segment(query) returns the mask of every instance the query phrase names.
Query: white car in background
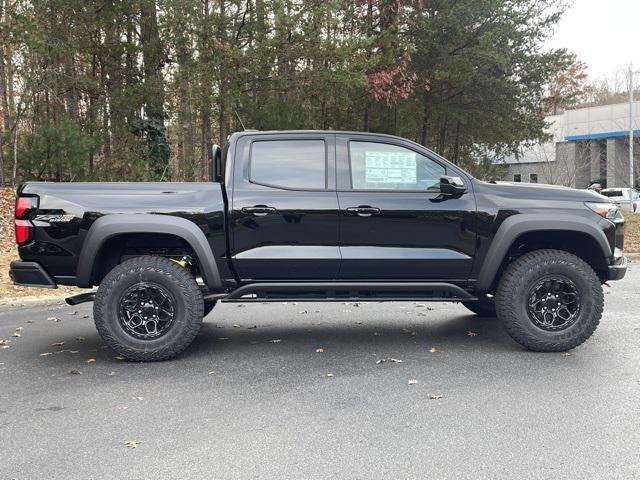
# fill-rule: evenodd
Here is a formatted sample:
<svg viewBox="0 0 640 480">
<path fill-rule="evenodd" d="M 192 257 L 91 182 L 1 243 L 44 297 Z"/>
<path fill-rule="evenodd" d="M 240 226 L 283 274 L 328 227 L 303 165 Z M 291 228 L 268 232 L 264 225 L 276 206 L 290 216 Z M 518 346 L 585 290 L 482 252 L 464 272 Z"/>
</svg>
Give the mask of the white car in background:
<svg viewBox="0 0 640 480">
<path fill-rule="evenodd" d="M 601 190 L 600 194 L 610 198 L 612 200 L 621 208 L 629 209 L 630 201 L 630 195 L 633 201 L 632 208 L 632 212 L 640 212 L 640 193 L 637 191 L 630 188 L 609 188 Z"/>
</svg>

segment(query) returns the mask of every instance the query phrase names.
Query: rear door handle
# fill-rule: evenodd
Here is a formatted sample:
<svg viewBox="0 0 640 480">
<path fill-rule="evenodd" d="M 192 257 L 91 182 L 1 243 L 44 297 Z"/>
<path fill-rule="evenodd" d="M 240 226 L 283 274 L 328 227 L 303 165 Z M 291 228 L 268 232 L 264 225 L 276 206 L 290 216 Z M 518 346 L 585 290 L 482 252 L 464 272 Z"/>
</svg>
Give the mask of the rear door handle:
<svg viewBox="0 0 640 480">
<path fill-rule="evenodd" d="M 275 208 L 264 205 L 257 205 L 252 207 L 244 207 L 241 209 L 243 213 L 247 213 L 256 216 L 266 216 L 267 214 L 276 212 Z"/>
<path fill-rule="evenodd" d="M 364 217 L 369 217 L 374 215 L 378 215 L 380 212 L 379 208 L 364 205 L 362 206 L 354 207 L 350 207 L 346 209 L 347 213 L 353 215 Z"/>
</svg>

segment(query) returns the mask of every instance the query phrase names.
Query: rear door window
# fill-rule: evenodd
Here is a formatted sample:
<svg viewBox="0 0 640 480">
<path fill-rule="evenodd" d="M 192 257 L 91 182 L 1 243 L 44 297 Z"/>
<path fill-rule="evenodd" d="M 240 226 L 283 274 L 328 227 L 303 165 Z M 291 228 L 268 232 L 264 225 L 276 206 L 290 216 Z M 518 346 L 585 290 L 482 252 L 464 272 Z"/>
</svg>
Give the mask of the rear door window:
<svg viewBox="0 0 640 480">
<path fill-rule="evenodd" d="M 277 188 L 297 190 L 323 190 L 327 188 L 327 158 L 325 140 L 311 139 L 307 140 L 269 140 L 252 142 L 249 172 L 249 180 L 253 183 Z"/>
</svg>

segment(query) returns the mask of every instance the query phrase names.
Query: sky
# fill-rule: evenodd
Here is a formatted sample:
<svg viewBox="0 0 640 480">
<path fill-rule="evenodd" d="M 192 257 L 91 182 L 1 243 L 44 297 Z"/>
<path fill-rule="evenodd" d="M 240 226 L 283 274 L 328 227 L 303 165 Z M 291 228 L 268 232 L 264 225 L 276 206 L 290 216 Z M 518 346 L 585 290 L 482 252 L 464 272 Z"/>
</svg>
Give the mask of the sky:
<svg viewBox="0 0 640 480">
<path fill-rule="evenodd" d="M 556 34 L 547 44 L 554 48 L 566 48 L 589 66 L 588 73 L 593 80 L 611 75 L 621 68 L 628 68 L 629 63 L 633 61 L 636 76 L 640 82 L 640 0 L 567 0 L 570 4 L 556 29 Z"/>
</svg>

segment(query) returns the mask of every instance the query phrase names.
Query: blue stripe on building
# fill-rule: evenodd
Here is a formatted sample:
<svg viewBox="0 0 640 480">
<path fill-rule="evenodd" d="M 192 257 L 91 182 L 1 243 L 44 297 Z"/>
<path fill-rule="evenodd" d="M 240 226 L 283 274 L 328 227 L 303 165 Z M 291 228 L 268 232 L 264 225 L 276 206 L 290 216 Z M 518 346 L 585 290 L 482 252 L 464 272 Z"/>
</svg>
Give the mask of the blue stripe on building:
<svg viewBox="0 0 640 480">
<path fill-rule="evenodd" d="M 629 136 L 629 130 L 625 131 L 608 132 L 588 134 L 567 136 L 565 137 L 565 141 L 573 141 L 588 140 L 603 139 L 615 137 L 625 137 Z M 640 130 L 634 130 L 634 135 L 640 135 Z"/>
</svg>

